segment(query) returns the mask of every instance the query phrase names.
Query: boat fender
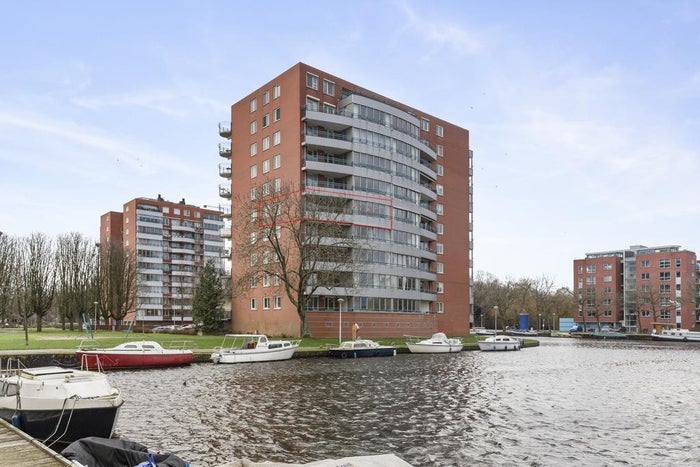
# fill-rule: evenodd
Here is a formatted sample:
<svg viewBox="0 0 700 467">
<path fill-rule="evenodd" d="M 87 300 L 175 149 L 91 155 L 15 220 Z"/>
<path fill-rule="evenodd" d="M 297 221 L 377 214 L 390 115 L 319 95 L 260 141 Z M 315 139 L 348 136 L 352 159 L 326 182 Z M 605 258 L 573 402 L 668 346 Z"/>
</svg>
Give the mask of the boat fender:
<svg viewBox="0 0 700 467">
<path fill-rule="evenodd" d="M 355 352 L 353 352 L 353 358 L 357 359 L 355 358 L 357 358 L 357 353 Z"/>
<path fill-rule="evenodd" d="M 686 338 L 688 337 L 684 337 L 683 340 L 685 342 L 687 342 L 688 339 Z"/>
<path fill-rule="evenodd" d="M 347 354 L 346 352 L 342 352 L 340 356 L 342 358 L 347 358 Z"/>
<path fill-rule="evenodd" d="M 397 352 L 395 348 L 393 351 L 393 356 L 396 356 L 397 354 Z"/>
<path fill-rule="evenodd" d="M 21 430 L 22 429 L 21 422 L 21 417 L 19 413 L 14 413 L 11 419 L 11 424 L 15 427 Z"/>
</svg>

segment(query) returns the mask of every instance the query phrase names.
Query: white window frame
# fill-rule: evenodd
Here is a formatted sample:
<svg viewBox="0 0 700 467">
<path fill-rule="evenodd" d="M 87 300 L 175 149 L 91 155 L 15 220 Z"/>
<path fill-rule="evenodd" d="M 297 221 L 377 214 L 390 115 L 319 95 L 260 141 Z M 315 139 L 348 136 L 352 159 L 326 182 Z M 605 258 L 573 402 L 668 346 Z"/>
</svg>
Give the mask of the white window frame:
<svg viewBox="0 0 700 467">
<path fill-rule="evenodd" d="M 250 157 L 252 157 L 256 155 L 257 153 L 257 142 L 254 142 L 250 144 Z"/>
<path fill-rule="evenodd" d="M 278 154 L 274 156 L 273 157 L 273 169 L 277 169 L 280 168 L 281 164 L 281 156 L 282 155 Z"/>
<path fill-rule="evenodd" d="M 268 91 L 264 91 L 262 97 L 262 104 L 265 105 L 269 103 L 270 101 L 270 92 Z"/>
<path fill-rule="evenodd" d="M 281 296 L 275 296 L 274 299 L 274 309 L 281 309 Z"/>
<path fill-rule="evenodd" d="M 307 72 L 306 77 L 306 86 L 311 89 L 318 90 L 319 78 L 319 76 L 309 72 Z"/>
<path fill-rule="evenodd" d="M 253 297 L 251 297 L 250 302 L 250 310 L 257 310 L 257 298 Z"/>
<path fill-rule="evenodd" d="M 281 131 L 277 130 L 279 131 L 274 132 L 272 136 L 273 138 L 273 146 L 276 146 L 280 144 L 281 142 Z"/>
<path fill-rule="evenodd" d="M 274 115 L 272 116 L 273 122 L 276 122 L 280 120 L 281 118 L 281 110 L 278 106 L 278 108 L 274 109 L 272 113 Z"/>
<path fill-rule="evenodd" d="M 250 166 L 250 178 L 253 179 L 257 177 L 257 165 L 255 164 Z"/>
<path fill-rule="evenodd" d="M 249 107 L 251 113 L 257 110 L 257 100 L 258 99 L 254 98 L 250 100 Z"/>
<path fill-rule="evenodd" d="M 263 161 L 262 166 L 262 172 L 264 173 L 268 173 L 270 170 L 270 161 L 271 160 L 267 159 Z"/>
<path fill-rule="evenodd" d="M 329 80 L 324 78 L 323 81 L 323 93 L 327 95 L 334 96 L 335 94 L 335 82 Z"/>
<path fill-rule="evenodd" d="M 262 150 L 265 151 L 269 149 L 270 147 L 270 138 L 271 137 L 267 136 L 263 138 L 262 143 Z"/>
<path fill-rule="evenodd" d="M 251 135 L 257 133 L 257 122 L 258 121 L 254 120 L 250 122 L 250 133 Z"/>
<path fill-rule="evenodd" d="M 273 99 L 276 99 L 280 97 L 281 93 L 281 85 L 274 85 L 273 88 Z"/>
<path fill-rule="evenodd" d="M 436 135 L 439 137 L 443 137 L 444 135 L 444 130 L 442 126 L 436 124 L 435 128 L 436 130 Z"/>
</svg>

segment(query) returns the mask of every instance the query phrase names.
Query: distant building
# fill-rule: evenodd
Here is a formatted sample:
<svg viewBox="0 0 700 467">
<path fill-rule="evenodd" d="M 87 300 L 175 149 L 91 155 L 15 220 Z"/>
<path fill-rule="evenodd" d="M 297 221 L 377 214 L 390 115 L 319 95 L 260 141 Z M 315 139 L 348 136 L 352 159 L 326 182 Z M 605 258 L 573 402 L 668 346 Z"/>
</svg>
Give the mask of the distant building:
<svg viewBox="0 0 700 467">
<path fill-rule="evenodd" d="M 219 233 L 223 226 L 222 213 L 217 209 L 209 209 L 187 204 L 183 198 L 180 202 L 168 202 L 159 195 L 156 199 L 146 198 L 136 198 L 124 204 L 122 212 L 108 212 L 102 215 L 100 221 L 100 243 L 121 243 L 124 248 L 137 255 L 137 272 L 138 278 L 137 307 L 128 314 L 125 321 L 137 320 L 150 324 L 183 324 L 192 323 L 192 301 L 195 287 L 205 264 L 211 260 L 220 270 L 224 272 L 224 258 L 228 253 L 224 248 L 224 241 Z"/>
<path fill-rule="evenodd" d="M 463 335 L 468 332 L 472 308 L 471 290 L 473 241 L 472 157 L 468 130 L 300 62 L 246 96 L 231 107 L 231 121 L 219 124 L 220 135 L 228 139 L 219 146 L 219 154 L 228 161 L 219 166 L 219 174 L 228 180 L 218 188 L 223 199 L 236 199 L 245 196 L 274 196 L 282 186 L 294 186 L 301 193 L 319 192 L 348 201 L 350 235 L 373 244 L 362 248 L 368 271 L 353 277 L 354 288 L 336 287 L 317 289 L 307 308 L 312 336 L 338 336 L 342 306 L 343 337 L 351 338 L 351 327 L 357 323 L 362 337 L 399 336 L 406 334 L 428 335 L 437 331 Z M 235 294 L 232 304 L 232 326 L 234 331 L 257 331 L 280 335 L 299 335 L 300 322 L 295 308 L 280 285 L 259 286 L 255 280 L 249 290 Z M 233 228 L 245 221 L 231 208 Z M 237 280 L 237 262 L 247 260 L 234 257 L 232 265 L 233 281 Z M 435 99 L 447 99 L 451 96 L 437 93 Z"/>
<path fill-rule="evenodd" d="M 680 246 L 669 246 L 649 247 L 637 245 L 627 249 L 588 253 L 584 259 L 574 260 L 574 293 L 579 305 L 575 318 L 577 323 L 591 327 L 595 325 L 621 325 L 633 332 L 650 332 L 655 328 L 693 329 L 700 325 L 700 311 L 697 307 L 698 285 L 698 265 L 696 255 L 693 251 L 682 250 Z"/>
</svg>

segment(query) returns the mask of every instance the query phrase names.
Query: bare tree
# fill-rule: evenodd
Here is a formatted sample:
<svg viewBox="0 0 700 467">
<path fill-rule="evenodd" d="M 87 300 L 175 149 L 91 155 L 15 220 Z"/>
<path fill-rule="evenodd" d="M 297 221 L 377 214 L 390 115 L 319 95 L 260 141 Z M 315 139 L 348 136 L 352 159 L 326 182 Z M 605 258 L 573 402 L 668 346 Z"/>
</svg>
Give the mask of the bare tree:
<svg viewBox="0 0 700 467">
<path fill-rule="evenodd" d="M 100 245 L 98 274 L 99 280 L 99 310 L 100 316 L 106 319 L 111 318 L 117 321 L 122 320 L 130 310 L 134 310 L 136 305 L 137 277 L 135 253 L 134 256 L 119 243 L 108 242 Z"/>
<path fill-rule="evenodd" d="M 28 345 L 28 324 L 30 317 L 34 315 L 37 321 L 37 332 L 41 332 L 43 318 L 52 306 L 56 288 L 54 260 L 55 256 L 52 241 L 43 233 L 34 233 L 20 242 L 18 260 L 18 271 L 16 289 L 17 308 L 23 320 L 25 333 L 25 341 Z"/>
<path fill-rule="evenodd" d="M 58 236 L 57 241 L 56 258 L 58 290 L 56 299 L 64 330 L 67 321 L 71 330 L 75 329 L 73 324 L 81 321 L 80 317 L 83 313 L 89 316 L 98 297 L 96 283 L 98 252 L 93 241 L 88 239 L 79 233 L 70 233 Z"/>
<path fill-rule="evenodd" d="M 17 269 L 17 240 L 0 232 L 0 320 L 7 322 L 10 317 L 10 307 L 14 294 L 14 290 L 13 285 L 15 276 Z"/>
<path fill-rule="evenodd" d="M 354 260 L 360 245 L 352 236 L 352 225 L 345 219 L 353 209 L 353 201 L 344 197 L 331 196 L 323 191 L 283 189 L 273 196 L 269 195 L 269 186 L 263 185 L 256 188 L 256 192 L 263 195 L 251 201 L 248 197 L 238 199 L 240 225 L 234 226 L 234 249 L 239 258 L 240 267 L 234 270 L 234 285 L 237 293 L 247 293 L 253 283 L 262 278 L 279 283 L 287 297 L 294 306 L 300 319 L 302 336 L 310 336 L 307 320 L 307 305 L 319 288 L 326 288 L 331 292 L 337 289 L 346 290 L 353 286 L 353 272 L 358 271 L 362 262 Z"/>
</svg>

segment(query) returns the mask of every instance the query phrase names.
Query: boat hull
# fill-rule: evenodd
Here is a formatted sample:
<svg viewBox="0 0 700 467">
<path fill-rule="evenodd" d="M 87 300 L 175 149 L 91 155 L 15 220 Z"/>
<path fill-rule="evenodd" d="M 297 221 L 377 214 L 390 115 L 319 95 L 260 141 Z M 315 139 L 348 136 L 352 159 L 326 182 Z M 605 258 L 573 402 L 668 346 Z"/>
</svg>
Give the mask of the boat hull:
<svg viewBox="0 0 700 467">
<path fill-rule="evenodd" d="M 661 334 L 653 333 L 651 335 L 651 340 L 664 341 L 689 342 L 700 342 L 700 332 L 690 331 L 670 331 L 664 330 Z"/>
<path fill-rule="evenodd" d="M 463 348 L 463 344 L 432 344 L 410 343 L 406 344 L 411 353 L 450 353 L 461 352 Z"/>
<path fill-rule="evenodd" d="M 346 358 L 364 358 L 371 357 L 396 356 L 396 349 L 393 347 L 381 347 L 379 348 L 347 349 L 329 349 L 329 353 L 330 357 L 345 359 Z"/>
<path fill-rule="evenodd" d="M 233 350 L 227 349 L 212 353 L 211 360 L 215 363 L 230 364 L 243 363 L 264 362 L 288 360 L 292 358 L 295 352 L 297 347 L 287 347 L 279 349 L 265 349 L 261 350 L 253 349 L 237 349 Z"/>
<path fill-rule="evenodd" d="M 93 436 L 110 438 L 116 425 L 121 404 L 113 406 L 81 408 L 70 409 L 72 403 L 68 400 L 66 410 L 59 409 L 55 410 L 17 410 L 5 407 L 0 409 L 0 417 L 23 431 L 29 435 L 42 441 L 47 440 L 47 444 L 51 444 L 56 439 L 56 444 L 65 445 L 82 438 Z"/>
<path fill-rule="evenodd" d="M 98 360 L 100 366 L 104 369 L 127 369 L 150 368 L 181 366 L 190 365 L 194 360 L 194 354 L 190 351 L 182 351 L 163 353 L 157 353 L 151 354 L 142 352 L 138 353 L 120 353 L 105 351 L 77 351 L 76 355 L 78 359 L 83 365 L 92 368 L 97 368 Z"/>
</svg>

